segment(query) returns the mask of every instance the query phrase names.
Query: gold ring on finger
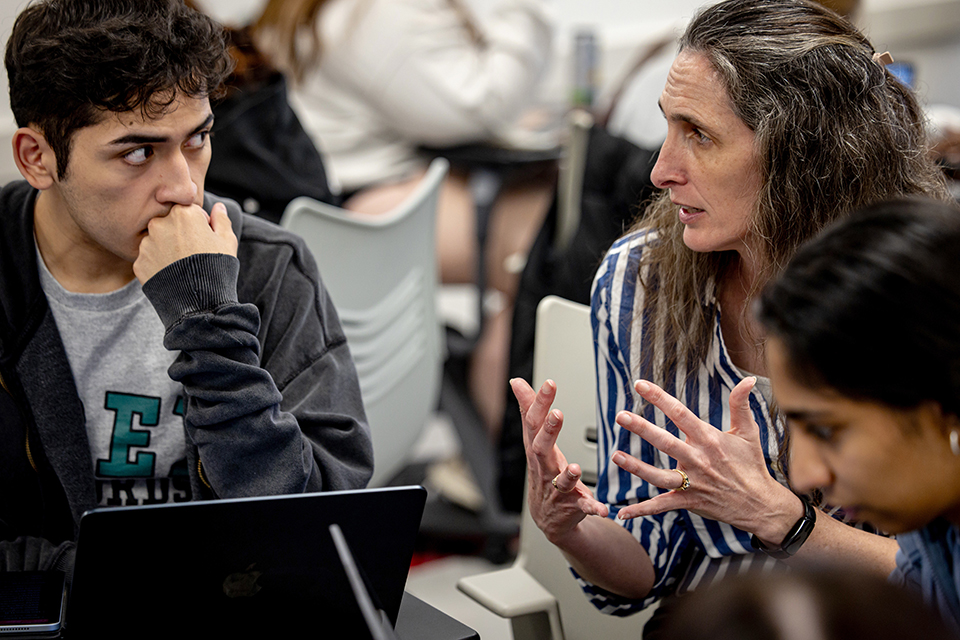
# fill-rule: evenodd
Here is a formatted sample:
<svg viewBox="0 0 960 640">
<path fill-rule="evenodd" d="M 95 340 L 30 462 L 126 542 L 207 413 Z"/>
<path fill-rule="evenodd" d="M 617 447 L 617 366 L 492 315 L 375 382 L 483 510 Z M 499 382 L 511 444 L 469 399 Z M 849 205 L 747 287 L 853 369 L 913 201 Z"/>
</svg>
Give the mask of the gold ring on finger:
<svg viewBox="0 0 960 640">
<path fill-rule="evenodd" d="M 562 492 L 559 488 L 558 484 L 558 480 L 560 476 L 560 474 L 559 474 L 552 479 L 552 484 L 556 490 Z"/>
<path fill-rule="evenodd" d="M 674 489 L 678 491 L 683 491 L 687 490 L 690 486 L 690 480 L 685 472 L 678 468 L 674 468 L 673 471 L 677 472 L 681 477 L 681 484 L 678 488 Z"/>
</svg>

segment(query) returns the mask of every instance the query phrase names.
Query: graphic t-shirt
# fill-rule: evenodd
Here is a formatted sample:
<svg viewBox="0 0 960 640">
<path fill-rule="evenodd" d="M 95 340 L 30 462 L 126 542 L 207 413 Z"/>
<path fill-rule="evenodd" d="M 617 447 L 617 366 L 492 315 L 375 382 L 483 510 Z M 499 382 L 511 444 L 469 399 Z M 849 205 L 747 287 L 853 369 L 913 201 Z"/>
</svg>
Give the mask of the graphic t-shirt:
<svg viewBox="0 0 960 640">
<path fill-rule="evenodd" d="M 105 294 L 80 294 L 66 291 L 48 271 L 38 251 L 38 265 L 42 284 L 63 342 L 84 410 L 99 504 L 106 506 L 123 506 L 187 501 L 191 497 L 186 465 L 186 447 L 183 423 L 184 402 L 182 386 L 170 379 L 167 370 L 177 355 L 163 347 L 164 328 L 155 310 L 142 292 L 140 283 L 135 279 L 121 289 Z"/>
</svg>

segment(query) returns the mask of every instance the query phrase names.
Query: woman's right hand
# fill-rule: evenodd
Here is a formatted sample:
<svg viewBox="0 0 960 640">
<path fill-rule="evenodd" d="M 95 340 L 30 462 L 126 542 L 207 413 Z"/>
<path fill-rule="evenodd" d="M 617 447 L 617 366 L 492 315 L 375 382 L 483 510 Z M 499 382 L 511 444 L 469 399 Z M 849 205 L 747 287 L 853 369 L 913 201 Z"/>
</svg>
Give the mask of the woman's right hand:
<svg viewBox="0 0 960 640">
<path fill-rule="evenodd" d="M 556 395 L 556 385 L 548 379 L 537 393 L 525 380 L 517 378 L 510 381 L 511 387 L 518 401 L 522 417 L 523 438 L 527 461 L 528 473 L 527 499 L 531 515 L 534 521 L 552 543 L 562 547 L 565 538 L 574 531 L 586 515 L 608 516 L 608 506 L 596 500 L 589 488 L 581 482 L 581 468 L 575 463 L 569 465 L 556 443 L 563 421 L 562 412 L 551 408 Z"/>
</svg>

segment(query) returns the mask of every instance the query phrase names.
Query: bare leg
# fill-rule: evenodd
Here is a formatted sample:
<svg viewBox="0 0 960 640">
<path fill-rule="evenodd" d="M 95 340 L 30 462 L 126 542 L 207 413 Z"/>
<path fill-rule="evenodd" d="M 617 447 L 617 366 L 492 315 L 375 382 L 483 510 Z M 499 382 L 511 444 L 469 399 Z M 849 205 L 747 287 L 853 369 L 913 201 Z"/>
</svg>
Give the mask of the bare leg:
<svg viewBox="0 0 960 640">
<path fill-rule="evenodd" d="M 497 199 L 491 218 L 486 258 L 488 287 L 504 293 L 504 306 L 485 321 L 484 330 L 471 359 L 469 375 L 470 393 L 492 440 L 498 436 L 504 406 L 513 302 L 519 279 L 519 271 L 507 267 L 508 258 L 517 255 L 524 259 L 541 225 L 555 188 L 555 177 L 550 170 L 529 176 L 506 186 Z M 448 175 L 441 189 L 437 214 L 437 250 L 441 281 L 446 284 L 475 282 L 476 246 L 475 211 L 466 174 L 454 171 Z M 421 181 L 425 172 L 420 172 L 400 182 L 372 186 L 351 197 L 343 206 L 348 210 L 373 214 L 386 213 L 404 201 Z"/>
<path fill-rule="evenodd" d="M 441 282 L 449 284 L 473 282 L 476 264 L 475 213 L 466 175 L 452 171 L 446 178 L 439 194 L 436 224 L 436 241 L 440 278 Z M 417 188 L 425 173 L 425 169 L 402 181 L 371 186 L 360 191 L 344 203 L 344 208 L 353 211 L 371 214 L 386 213 L 402 203 Z"/>
<path fill-rule="evenodd" d="M 490 287 L 498 290 L 503 294 L 503 307 L 485 320 L 484 331 L 471 359 L 469 374 L 470 394 L 492 440 L 496 441 L 499 435 L 506 398 L 506 386 L 513 305 L 519 280 L 519 272 L 507 267 L 508 257 L 518 254 L 524 261 L 541 226 L 555 189 L 553 174 L 532 176 L 503 190 L 494 208 L 487 249 L 488 281 Z"/>
</svg>

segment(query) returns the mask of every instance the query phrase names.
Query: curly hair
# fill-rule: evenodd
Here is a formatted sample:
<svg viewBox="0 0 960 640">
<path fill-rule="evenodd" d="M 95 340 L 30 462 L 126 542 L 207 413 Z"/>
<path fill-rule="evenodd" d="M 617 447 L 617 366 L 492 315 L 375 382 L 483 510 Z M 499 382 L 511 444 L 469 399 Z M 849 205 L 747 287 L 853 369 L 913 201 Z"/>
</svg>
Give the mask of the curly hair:
<svg viewBox="0 0 960 640">
<path fill-rule="evenodd" d="M 844 18 L 818 4 L 804 0 L 728 0 L 702 10 L 690 24 L 680 42 L 680 50 L 704 55 L 718 74 L 736 115 L 756 134 L 755 147 L 762 184 L 750 225 L 749 248 L 760 273 L 750 299 L 782 269 L 798 247 L 832 221 L 857 208 L 893 196 L 924 193 L 943 200 L 950 199 L 940 172 L 928 154 L 922 110 L 910 90 L 873 58 L 874 50 L 869 41 Z M 639 374 L 663 382 L 671 372 L 703 361 L 712 341 L 712 324 L 717 309 L 710 294 L 736 257 L 729 252 L 696 253 L 685 246 L 677 209 L 666 192 L 650 204 L 636 228 L 658 228 L 660 241 L 645 253 L 640 270 L 655 331 L 667 346 L 665 358 Z"/>
<path fill-rule="evenodd" d="M 227 51 L 222 27 L 203 14 L 184 6 L 181 0 L 44 0 L 28 6 L 16 19 L 5 53 L 12 110 L 18 126 L 35 126 L 41 131 L 57 159 L 57 177 L 65 178 L 74 131 L 98 123 L 106 112 L 141 111 L 144 117 L 157 118 L 181 95 L 201 98 L 216 93 L 233 66 Z"/>
</svg>

